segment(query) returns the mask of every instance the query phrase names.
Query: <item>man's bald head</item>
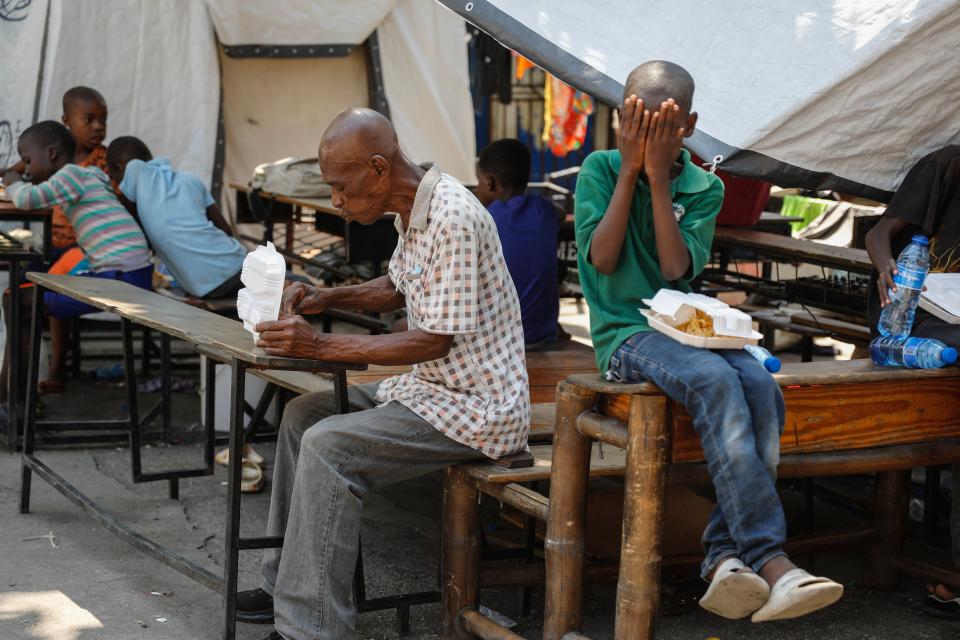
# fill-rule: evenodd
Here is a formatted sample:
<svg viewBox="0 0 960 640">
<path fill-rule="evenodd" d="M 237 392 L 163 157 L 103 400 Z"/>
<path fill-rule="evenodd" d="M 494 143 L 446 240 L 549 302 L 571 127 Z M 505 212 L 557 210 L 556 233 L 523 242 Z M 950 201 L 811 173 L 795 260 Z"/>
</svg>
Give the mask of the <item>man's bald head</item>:
<svg viewBox="0 0 960 640">
<path fill-rule="evenodd" d="M 337 114 L 323 135 L 320 145 L 319 153 L 321 165 L 327 162 L 357 162 L 366 163 L 372 156 L 379 155 L 391 163 L 401 157 L 397 134 L 389 120 L 381 114 L 369 108 L 354 107 L 346 109 Z"/>
<path fill-rule="evenodd" d="M 682 114 L 691 113 L 694 90 L 694 79 L 683 67 L 668 61 L 655 60 L 642 63 L 630 73 L 624 85 L 623 101 L 633 95 L 643 100 L 645 108 L 652 110 L 659 109 L 661 104 L 671 98 L 677 103 Z"/>
<path fill-rule="evenodd" d="M 339 113 L 324 132 L 319 149 L 319 165 L 324 179 L 330 186 L 332 203 L 347 219 L 370 225 L 387 211 L 403 214 L 412 205 L 423 171 L 407 159 L 400 149 L 396 132 L 389 120 L 379 113 L 367 108 L 349 108 Z"/>
</svg>

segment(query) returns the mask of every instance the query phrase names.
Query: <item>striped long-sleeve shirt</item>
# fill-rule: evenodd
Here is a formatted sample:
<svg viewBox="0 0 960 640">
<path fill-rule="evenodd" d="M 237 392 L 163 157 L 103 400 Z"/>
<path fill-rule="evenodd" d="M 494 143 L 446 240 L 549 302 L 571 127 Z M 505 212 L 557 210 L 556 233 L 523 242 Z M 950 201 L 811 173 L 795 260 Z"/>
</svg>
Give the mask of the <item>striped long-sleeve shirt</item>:
<svg viewBox="0 0 960 640">
<path fill-rule="evenodd" d="M 76 231 L 78 243 L 94 271 L 132 271 L 150 265 L 150 257 L 146 239 L 140 227 L 114 194 L 108 177 L 98 168 L 68 164 L 59 170 L 46 182 L 36 185 L 19 182 L 7 187 L 7 194 L 19 209 L 38 209 L 60 204 Z"/>
</svg>

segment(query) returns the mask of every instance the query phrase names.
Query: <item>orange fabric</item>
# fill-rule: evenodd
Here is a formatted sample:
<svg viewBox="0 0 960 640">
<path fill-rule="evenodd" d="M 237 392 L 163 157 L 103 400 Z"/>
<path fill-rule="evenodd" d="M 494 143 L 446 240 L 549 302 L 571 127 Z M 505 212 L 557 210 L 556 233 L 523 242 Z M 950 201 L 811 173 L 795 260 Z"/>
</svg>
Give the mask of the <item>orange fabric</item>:
<svg viewBox="0 0 960 640">
<path fill-rule="evenodd" d="M 516 59 L 515 76 L 515 80 L 521 80 L 529 69 L 536 68 L 535 64 L 523 56 L 515 52 L 512 52 Z"/>
<path fill-rule="evenodd" d="M 73 269 L 84 259 L 84 255 L 82 251 L 79 247 L 75 247 L 65 252 L 49 269 L 47 273 L 61 275 L 69 275 Z"/>
<path fill-rule="evenodd" d="M 75 246 L 77 242 L 76 234 L 61 206 L 54 206 L 52 209 L 51 228 L 52 244 L 54 248 L 63 248 Z M 107 168 L 106 158 L 107 150 L 105 146 L 100 145 L 89 154 L 87 158 L 77 164 L 84 167 L 95 166 L 106 172 Z"/>
</svg>

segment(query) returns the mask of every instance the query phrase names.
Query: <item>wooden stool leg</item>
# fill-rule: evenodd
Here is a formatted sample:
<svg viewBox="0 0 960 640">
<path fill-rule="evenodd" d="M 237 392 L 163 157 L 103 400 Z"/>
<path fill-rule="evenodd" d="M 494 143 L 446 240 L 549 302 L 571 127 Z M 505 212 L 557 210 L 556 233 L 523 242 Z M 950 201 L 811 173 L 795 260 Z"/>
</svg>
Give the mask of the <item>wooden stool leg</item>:
<svg viewBox="0 0 960 640">
<path fill-rule="evenodd" d="M 668 462 L 672 443 L 669 402 L 664 396 L 634 396 L 631 400 L 628 429 L 628 442 L 625 481 L 623 534 L 617 595 L 615 640 L 651 640 L 654 636 L 655 619 L 660 595 L 661 536 Z"/>
<path fill-rule="evenodd" d="M 563 382 L 558 385 L 551 482 L 550 508 L 544 547 L 546 570 L 544 640 L 560 640 L 566 633 L 580 628 L 584 575 L 584 557 L 587 484 L 589 472 L 590 440 L 577 431 L 577 420 L 580 414 L 592 408 L 596 402 L 596 393 Z"/>
<path fill-rule="evenodd" d="M 460 627 L 459 614 L 465 609 L 475 609 L 477 605 L 480 557 L 479 493 L 463 472 L 455 467 L 450 467 L 445 472 L 442 511 L 442 553 L 441 560 L 442 594 L 441 598 L 443 615 L 441 638 L 445 640 L 455 640 L 461 636 L 458 631 Z"/>
<path fill-rule="evenodd" d="M 874 512 L 882 531 L 882 537 L 871 543 L 869 553 L 869 564 L 865 573 L 864 582 L 867 586 L 874 588 L 892 589 L 897 586 L 899 579 L 898 572 L 889 561 L 901 552 L 906 528 L 909 499 L 909 469 L 877 473 Z"/>
</svg>

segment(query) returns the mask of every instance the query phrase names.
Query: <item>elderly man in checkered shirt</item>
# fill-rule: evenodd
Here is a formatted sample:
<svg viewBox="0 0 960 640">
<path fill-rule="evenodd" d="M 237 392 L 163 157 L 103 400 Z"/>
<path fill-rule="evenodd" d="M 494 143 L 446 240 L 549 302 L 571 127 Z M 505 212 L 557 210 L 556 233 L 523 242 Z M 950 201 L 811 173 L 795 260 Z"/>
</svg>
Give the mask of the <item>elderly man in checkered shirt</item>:
<svg viewBox="0 0 960 640">
<path fill-rule="evenodd" d="M 285 289 L 280 320 L 259 325 L 260 345 L 268 354 L 383 365 L 413 364 L 412 372 L 376 384 L 352 386 L 348 392 L 352 413 L 334 416 L 332 394 L 310 394 L 292 401 L 285 410 L 278 442 L 267 536 L 284 536 L 284 548 L 266 551 L 263 562 L 263 588 L 241 593 L 237 605 L 239 621 L 276 623 L 271 640 L 347 639 L 356 637 L 351 585 L 357 558 L 362 501 L 367 491 L 466 461 L 509 455 L 526 447 L 530 410 L 521 315 L 516 291 L 505 265 L 494 220 L 465 186 L 433 166 L 418 166 L 403 155 L 390 121 L 372 110 L 356 108 L 339 113 L 322 138 L 318 157 L 324 178 L 331 186 L 333 203 L 347 219 L 370 225 L 387 212 L 395 212 L 399 239 L 386 276 L 353 287 L 315 288 L 297 282 Z M 318 334 L 302 316 L 334 308 L 383 312 L 406 308 L 409 329 L 379 336 Z"/>
</svg>

